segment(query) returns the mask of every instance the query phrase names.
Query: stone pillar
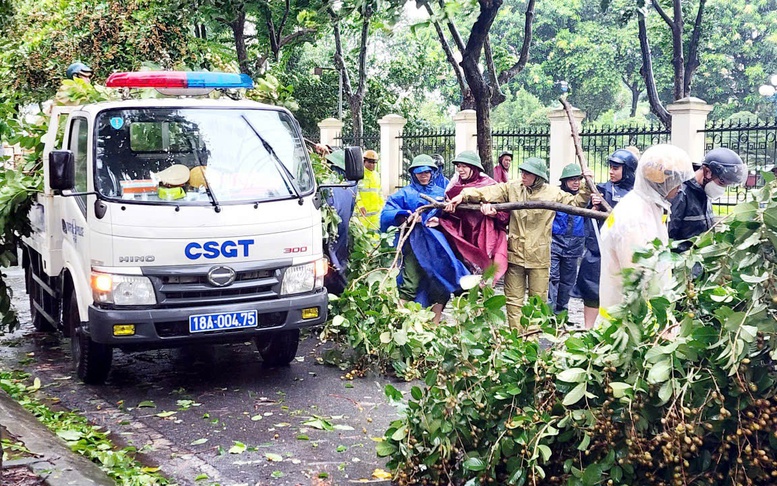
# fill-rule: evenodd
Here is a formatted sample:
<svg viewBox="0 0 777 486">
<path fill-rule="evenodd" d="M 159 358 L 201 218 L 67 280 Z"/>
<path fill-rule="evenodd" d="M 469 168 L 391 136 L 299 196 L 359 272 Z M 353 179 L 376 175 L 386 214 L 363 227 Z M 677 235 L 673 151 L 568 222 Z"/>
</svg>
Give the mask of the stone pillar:
<svg viewBox="0 0 777 486">
<path fill-rule="evenodd" d="M 699 163 L 703 158 L 705 151 L 705 134 L 700 131 L 705 129 L 707 117 L 713 106 L 709 105 L 703 100 L 693 97 L 687 97 L 667 106 L 667 110 L 672 116 L 671 143 L 685 150 L 689 155 L 693 163 Z"/>
<path fill-rule="evenodd" d="M 563 107 L 559 107 L 550 111 L 548 115 L 550 122 L 549 160 L 550 174 L 550 183 L 554 185 L 558 185 L 562 169 L 567 165 L 571 163 L 576 163 L 576 153 L 569 120 Z M 582 110 L 572 107 L 572 114 L 577 124 L 579 131 L 585 114 Z"/>
<path fill-rule="evenodd" d="M 458 154 L 466 150 L 477 152 L 477 137 L 476 139 L 477 129 L 476 114 L 475 110 L 462 110 L 452 117 L 455 124 L 455 153 Z"/>
<path fill-rule="evenodd" d="M 378 165 L 378 169 L 380 173 L 382 193 L 386 197 L 394 192 L 399 184 L 402 167 L 403 155 L 399 138 L 407 121 L 406 119 L 399 115 L 393 114 L 389 114 L 378 120 L 380 131 L 380 160 Z"/>
<path fill-rule="evenodd" d="M 318 123 L 318 126 L 320 130 L 320 143 L 326 145 L 340 145 L 340 141 L 335 139 L 342 134 L 343 122 L 335 118 L 327 118 Z"/>
</svg>

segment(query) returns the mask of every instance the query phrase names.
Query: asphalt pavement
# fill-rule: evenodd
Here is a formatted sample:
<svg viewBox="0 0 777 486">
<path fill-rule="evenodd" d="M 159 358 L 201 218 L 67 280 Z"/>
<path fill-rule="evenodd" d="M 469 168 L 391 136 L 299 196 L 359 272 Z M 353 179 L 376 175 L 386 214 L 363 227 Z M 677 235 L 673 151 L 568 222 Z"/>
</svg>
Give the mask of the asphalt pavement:
<svg viewBox="0 0 777 486">
<path fill-rule="evenodd" d="M 31 325 L 21 269 L 5 271 L 14 291 L 14 302 L 23 323 L 19 331 L 0 337 L 0 368 L 25 371 L 42 380 L 41 395 L 58 399 L 58 405 L 86 416 L 93 423 L 109 431 L 117 445 L 137 447 L 142 463 L 160 468 L 160 472 L 179 485 L 335 485 L 357 483 L 390 484 L 381 475 L 386 461 L 375 454 L 375 444 L 398 413 L 382 392 L 387 382 L 406 392 L 410 384 L 375 375 L 350 381 L 342 379 L 343 371 L 319 362 L 324 348 L 314 334 L 301 341 L 297 358 L 289 367 L 265 368 L 253 344 L 241 344 L 126 354 L 115 350 L 113 367 L 105 386 L 85 386 L 75 377 L 69 355 L 69 342 L 54 335 L 36 333 Z M 0 423 L 27 423 L 10 431 L 29 446 L 33 436 L 49 437 L 37 451 L 49 469 L 63 470 L 60 483 L 54 474 L 49 477 L 50 486 L 112 484 L 98 469 L 94 476 L 85 473 L 95 468 L 82 465 L 84 458 L 69 451 L 64 442 L 36 422 L 16 420 L 16 416 L 28 414 L 18 408 L 10 415 L 15 404 L 7 395 L 0 393 Z M 83 473 L 85 478 L 75 480 L 63 474 L 71 470 Z M 46 463 L 51 456 L 65 462 Z"/>
</svg>

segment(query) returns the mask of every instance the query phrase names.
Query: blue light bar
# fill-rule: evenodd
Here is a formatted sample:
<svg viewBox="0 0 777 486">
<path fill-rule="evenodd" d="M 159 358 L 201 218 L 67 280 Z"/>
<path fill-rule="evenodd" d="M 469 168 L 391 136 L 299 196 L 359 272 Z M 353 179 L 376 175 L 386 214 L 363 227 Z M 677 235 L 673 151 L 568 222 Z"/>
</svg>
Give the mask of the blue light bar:
<svg viewBox="0 0 777 486">
<path fill-rule="evenodd" d="M 192 88 L 222 88 L 226 89 L 233 88 L 239 88 L 252 89 L 254 86 L 252 79 L 246 74 L 225 73 L 213 72 L 187 72 L 187 87 Z"/>
</svg>

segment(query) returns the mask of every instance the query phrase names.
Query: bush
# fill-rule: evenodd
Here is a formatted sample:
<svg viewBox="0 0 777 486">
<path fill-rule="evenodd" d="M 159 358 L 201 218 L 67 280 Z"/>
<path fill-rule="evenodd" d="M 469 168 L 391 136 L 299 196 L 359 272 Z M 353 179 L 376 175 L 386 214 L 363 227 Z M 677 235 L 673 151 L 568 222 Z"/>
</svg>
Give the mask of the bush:
<svg viewBox="0 0 777 486">
<path fill-rule="evenodd" d="M 775 339 L 777 332 L 777 184 L 773 182 L 756 195 L 756 200 L 737 206 L 720 230 L 699 236 L 692 251 L 681 256 L 659 246 L 635 255 L 641 265 L 625 276 L 626 303 L 596 330 L 571 336 L 555 334 L 555 319 L 547 306 L 535 299 L 524 307 L 524 326 L 541 326 L 548 347 L 503 326 L 500 298 L 478 287 L 455 301 L 456 317 L 452 323 L 438 327 L 425 360 L 436 365 L 425 374 L 424 384 L 412 388 L 399 420 L 392 423 L 377 451 L 388 458 L 398 484 L 543 484 L 592 485 L 774 484 L 777 480 L 777 379 Z M 670 288 L 662 295 L 648 297 L 638 289 L 658 261 L 670 262 L 674 270 Z M 386 394 L 396 401 L 403 396 L 389 385 Z"/>
</svg>

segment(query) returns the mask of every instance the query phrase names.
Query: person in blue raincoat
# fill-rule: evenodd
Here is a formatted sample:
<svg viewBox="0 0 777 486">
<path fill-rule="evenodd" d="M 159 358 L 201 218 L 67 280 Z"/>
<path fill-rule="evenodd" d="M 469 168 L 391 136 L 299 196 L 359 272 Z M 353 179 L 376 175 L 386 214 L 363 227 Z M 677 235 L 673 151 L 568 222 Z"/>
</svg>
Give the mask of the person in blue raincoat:
<svg viewBox="0 0 777 486">
<path fill-rule="evenodd" d="M 599 313 L 599 286 L 601 258 L 598 239 L 601 223 L 589 218 L 585 223 L 585 249 L 579 270 L 573 296 L 582 298 L 584 305 L 584 319 L 586 328 L 592 328 Z M 608 159 L 610 180 L 606 183 L 597 185 L 603 199 L 607 201 L 612 207 L 616 206 L 621 199 L 633 189 L 638 161 L 638 155 L 635 154 L 636 148 L 631 149 L 619 149 L 612 153 Z M 593 209 L 602 209 L 596 205 Z"/>
<path fill-rule="evenodd" d="M 459 261 L 442 233 L 436 229 L 426 226 L 427 221 L 434 216 L 435 211 L 427 211 L 416 216 L 419 218 L 402 249 L 403 257 L 402 267 L 397 279 L 399 295 L 402 304 L 407 301 L 413 300 L 426 307 L 431 306 L 435 316 L 434 323 L 439 322 L 442 310 L 452 294 L 461 291 L 459 283 L 460 278 L 469 274 L 465 266 Z M 380 217 L 380 225 L 381 233 L 387 231 L 389 227 L 398 227 L 405 222 L 411 224 L 416 217 L 415 210 L 429 203 L 420 196 L 423 194 L 439 201 L 444 199 L 444 189 L 433 182 L 439 170 L 430 156 L 424 154 L 415 157 L 409 168 L 411 183 L 388 197 Z"/>
<path fill-rule="evenodd" d="M 330 293 L 341 294 L 347 285 L 347 278 L 346 273 L 349 254 L 349 224 L 354 212 L 357 190 L 356 185 L 352 187 L 342 187 L 330 188 L 331 193 L 327 197 L 327 204 L 334 208 L 340 219 L 337 237 L 329 241 L 326 248 L 332 271 L 327 272 L 325 279 L 325 286 Z M 344 178 L 345 172 L 345 154 L 343 150 L 337 149 L 325 157 L 330 163 L 332 170 Z"/>
<path fill-rule="evenodd" d="M 551 259 L 548 296 L 549 304 L 556 315 L 567 309 L 571 291 L 575 284 L 578 270 L 578 261 L 583 253 L 585 240 L 584 217 L 572 215 L 559 211 L 555 215 L 552 227 Z M 577 164 L 569 164 L 563 168 L 560 178 L 560 186 L 563 191 L 573 194 L 578 194 L 583 176 L 581 167 Z"/>
</svg>

